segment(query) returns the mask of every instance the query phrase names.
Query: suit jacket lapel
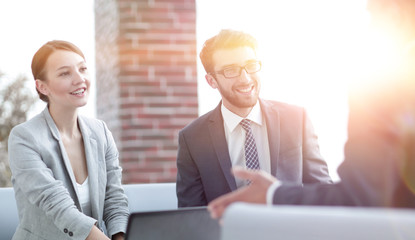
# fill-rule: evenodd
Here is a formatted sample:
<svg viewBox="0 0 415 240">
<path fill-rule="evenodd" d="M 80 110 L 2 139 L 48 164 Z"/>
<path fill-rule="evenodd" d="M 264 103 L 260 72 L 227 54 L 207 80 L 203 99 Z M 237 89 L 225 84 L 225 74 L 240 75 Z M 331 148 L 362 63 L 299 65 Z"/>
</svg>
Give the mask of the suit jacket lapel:
<svg viewBox="0 0 415 240">
<path fill-rule="evenodd" d="M 78 122 L 82 135 L 84 144 L 85 154 L 87 164 L 90 194 L 91 204 L 92 217 L 96 219 L 101 219 L 101 212 L 99 204 L 99 199 L 103 199 L 106 197 L 98 194 L 105 194 L 99 191 L 100 188 L 98 181 L 99 178 L 100 168 L 98 160 L 96 156 L 97 150 L 97 143 L 95 139 L 91 138 L 90 131 L 86 124 L 81 117 L 78 117 Z"/>
<path fill-rule="evenodd" d="M 237 188 L 234 176 L 231 173 L 232 164 L 231 163 L 228 147 L 224 131 L 223 120 L 221 113 L 220 106 L 221 108 L 221 101 L 218 106 L 213 110 L 209 120 L 208 128 L 209 132 L 215 152 L 223 173 L 231 190 L 236 190 Z"/>
<path fill-rule="evenodd" d="M 260 99 L 261 108 L 264 114 L 266 122 L 267 127 L 269 147 L 270 153 L 271 175 L 276 176 L 277 170 L 279 152 L 280 144 L 280 120 L 279 113 L 276 107 L 274 107 L 266 101 Z"/>
<path fill-rule="evenodd" d="M 60 139 L 60 134 L 54 121 L 50 114 L 47 106 L 43 112 L 44 117 L 51 132 L 53 136 L 58 142 L 61 152 L 62 159 L 63 163 L 63 168 L 64 166 L 70 178 L 72 189 L 68 189 L 68 191 L 75 203 L 79 210 L 81 209 L 79 201 L 77 188 L 76 185 L 76 181 L 72 168 L 69 158 L 65 150 L 65 147 L 61 138 Z"/>
</svg>

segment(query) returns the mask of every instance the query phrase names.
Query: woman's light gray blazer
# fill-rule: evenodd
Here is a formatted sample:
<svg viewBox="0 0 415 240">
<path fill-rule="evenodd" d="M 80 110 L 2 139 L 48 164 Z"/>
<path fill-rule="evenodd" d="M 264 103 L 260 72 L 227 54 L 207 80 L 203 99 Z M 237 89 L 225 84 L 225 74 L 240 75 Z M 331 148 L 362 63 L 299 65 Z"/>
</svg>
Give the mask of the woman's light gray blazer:
<svg viewBox="0 0 415 240">
<path fill-rule="evenodd" d="M 109 236 L 119 232 L 125 232 L 129 214 L 127 198 L 122 188 L 121 181 L 121 169 L 118 158 L 118 152 L 112 136 L 103 121 L 78 116 L 78 122 L 84 142 L 85 154 L 87 161 L 88 174 L 92 212 L 92 218 L 83 214 L 79 201 L 76 183 L 72 168 L 56 125 L 46 107 L 44 111 L 28 121 L 13 128 L 9 137 L 8 147 L 10 165 L 12 173 L 12 182 L 14 187 L 20 222 L 14 235 L 13 239 L 86 239 L 93 225 L 97 224 L 99 228 L 107 230 Z"/>
</svg>

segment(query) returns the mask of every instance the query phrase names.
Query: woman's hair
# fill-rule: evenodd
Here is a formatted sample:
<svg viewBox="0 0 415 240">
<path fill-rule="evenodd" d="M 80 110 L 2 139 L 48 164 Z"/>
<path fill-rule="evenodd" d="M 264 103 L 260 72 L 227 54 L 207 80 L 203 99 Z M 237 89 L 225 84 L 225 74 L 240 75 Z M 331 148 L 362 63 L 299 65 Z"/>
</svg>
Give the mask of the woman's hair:
<svg viewBox="0 0 415 240">
<path fill-rule="evenodd" d="M 46 71 L 45 66 L 48 59 L 51 54 L 56 51 L 59 50 L 71 51 L 81 56 L 85 61 L 85 58 L 82 52 L 78 47 L 71 43 L 66 41 L 58 40 L 54 40 L 48 42 L 41 47 L 35 54 L 32 60 L 31 68 L 33 76 L 35 80 L 39 80 L 46 81 L 46 75 L 45 77 Z M 48 102 L 48 97 L 40 92 L 36 89 L 41 100 Z"/>
<path fill-rule="evenodd" d="M 221 30 L 219 34 L 205 41 L 203 48 L 200 53 L 200 58 L 203 65 L 207 73 L 212 73 L 214 69 L 214 65 L 212 57 L 215 51 L 222 49 L 232 49 L 240 47 L 251 47 L 256 53 L 257 47 L 257 42 L 255 38 L 248 34 L 240 31 L 225 29 L 226 30 Z"/>
</svg>

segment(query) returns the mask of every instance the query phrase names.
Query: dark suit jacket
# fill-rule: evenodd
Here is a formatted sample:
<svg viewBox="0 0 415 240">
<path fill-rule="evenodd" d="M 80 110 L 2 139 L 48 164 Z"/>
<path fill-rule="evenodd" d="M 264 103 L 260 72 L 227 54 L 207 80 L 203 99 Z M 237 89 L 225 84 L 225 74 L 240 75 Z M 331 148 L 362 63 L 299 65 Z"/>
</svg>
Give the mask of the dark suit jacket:
<svg viewBox="0 0 415 240">
<path fill-rule="evenodd" d="M 179 132 L 179 147 L 177 159 L 177 194 L 179 207 L 200 206 L 206 205 L 212 200 L 237 188 L 234 176 L 230 173 L 232 166 L 225 136 L 220 103 L 215 109 L 195 120 Z M 263 112 L 267 126 L 270 152 L 271 174 L 281 180 L 290 182 L 297 185 L 305 183 L 330 183 L 327 166 L 320 154 L 317 138 L 311 123 L 303 108 L 273 101 L 260 100 L 261 108 Z"/>
<path fill-rule="evenodd" d="M 274 204 L 331 205 L 364 206 L 387 207 L 396 207 L 415 208 L 415 202 L 415 77 L 411 76 L 401 76 L 404 78 L 385 81 L 377 81 L 376 85 L 352 91 L 349 98 L 349 110 L 348 137 L 345 147 L 345 159 L 338 169 L 340 180 L 337 184 L 299 187 L 287 184 L 280 186 L 274 194 Z"/>
</svg>

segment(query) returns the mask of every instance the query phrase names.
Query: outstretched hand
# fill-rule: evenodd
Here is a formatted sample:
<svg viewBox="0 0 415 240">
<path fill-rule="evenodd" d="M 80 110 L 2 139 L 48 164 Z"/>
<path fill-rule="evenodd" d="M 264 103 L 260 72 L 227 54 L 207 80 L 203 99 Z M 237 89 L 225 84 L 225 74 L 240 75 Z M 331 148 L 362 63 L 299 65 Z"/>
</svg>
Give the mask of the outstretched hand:
<svg viewBox="0 0 415 240">
<path fill-rule="evenodd" d="M 239 167 L 232 168 L 232 172 L 236 178 L 250 180 L 250 184 L 239 189 L 235 191 L 224 195 L 217 198 L 208 204 L 208 210 L 210 211 L 211 217 L 217 219 L 222 217 L 223 213 L 228 206 L 232 203 L 237 202 L 243 202 L 261 204 L 265 204 L 266 200 L 267 190 L 277 179 L 272 176 L 264 171 L 249 170 Z"/>
</svg>

